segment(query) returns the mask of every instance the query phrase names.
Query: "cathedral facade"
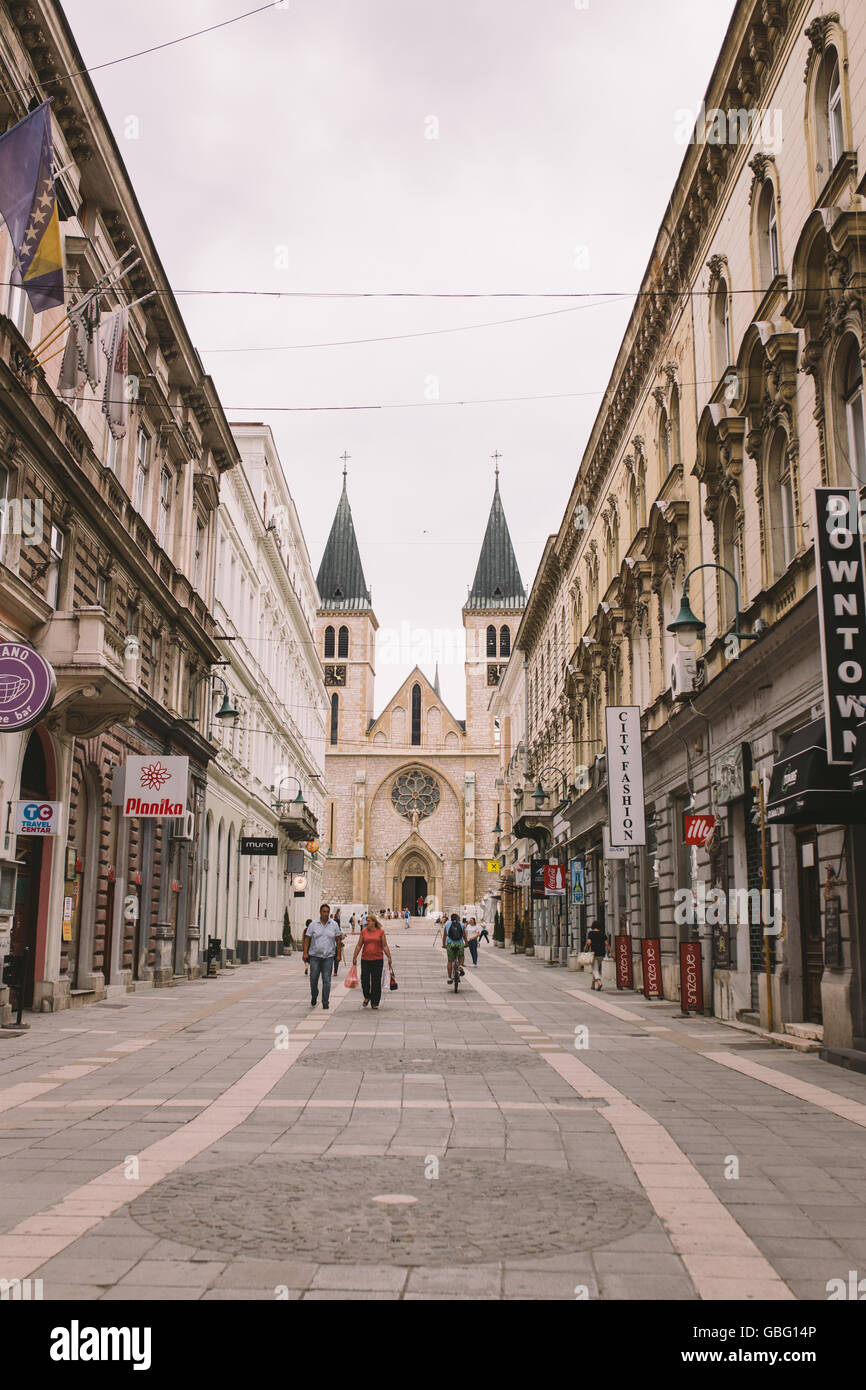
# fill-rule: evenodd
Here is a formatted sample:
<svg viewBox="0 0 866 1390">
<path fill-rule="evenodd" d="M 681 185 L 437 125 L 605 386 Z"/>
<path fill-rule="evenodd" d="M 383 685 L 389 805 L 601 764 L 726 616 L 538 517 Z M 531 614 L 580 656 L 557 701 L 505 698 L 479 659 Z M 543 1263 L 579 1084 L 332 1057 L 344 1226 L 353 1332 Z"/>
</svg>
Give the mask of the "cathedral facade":
<svg viewBox="0 0 866 1390">
<path fill-rule="evenodd" d="M 328 797 L 321 839 L 325 853 L 323 890 L 329 903 L 365 904 L 372 910 L 409 907 L 414 914 L 421 898 L 428 913 L 478 903 L 487 891 L 498 886 L 498 877 L 488 872 L 498 811 L 498 736 L 489 702 L 508 661 L 526 599 L 501 501 L 498 478 L 476 572 L 462 616 L 466 637 L 466 718 L 456 719 L 441 697 L 437 676 L 431 681 L 417 666 L 374 718 L 375 636 L 378 625 L 364 574 L 344 477 L 343 489 L 317 578 L 320 601 L 316 638 L 330 700 L 325 776 Z"/>
</svg>

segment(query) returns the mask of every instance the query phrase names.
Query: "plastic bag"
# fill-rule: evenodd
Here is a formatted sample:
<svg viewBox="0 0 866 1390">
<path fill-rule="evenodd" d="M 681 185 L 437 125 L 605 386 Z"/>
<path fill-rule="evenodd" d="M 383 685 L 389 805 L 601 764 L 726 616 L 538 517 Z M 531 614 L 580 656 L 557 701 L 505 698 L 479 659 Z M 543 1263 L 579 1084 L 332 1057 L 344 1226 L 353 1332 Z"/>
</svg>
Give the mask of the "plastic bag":
<svg viewBox="0 0 866 1390">
<path fill-rule="evenodd" d="M 357 988 L 359 984 L 358 971 L 356 966 L 352 965 L 344 981 L 344 987 L 351 989 L 353 988 Z"/>
<path fill-rule="evenodd" d="M 390 987 L 391 971 L 386 957 L 383 962 L 382 987 L 383 991 L 388 989 Z"/>
</svg>

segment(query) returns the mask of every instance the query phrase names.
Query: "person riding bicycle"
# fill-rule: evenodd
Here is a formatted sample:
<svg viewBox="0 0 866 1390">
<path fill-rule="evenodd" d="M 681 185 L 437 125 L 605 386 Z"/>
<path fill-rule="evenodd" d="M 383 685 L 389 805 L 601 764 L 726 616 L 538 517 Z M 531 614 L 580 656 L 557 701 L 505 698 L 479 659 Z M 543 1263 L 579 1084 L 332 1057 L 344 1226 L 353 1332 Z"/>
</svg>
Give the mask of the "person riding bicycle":
<svg viewBox="0 0 866 1390">
<path fill-rule="evenodd" d="M 461 923 L 458 912 L 452 912 L 450 920 L 446 922 L 443 932 L 442 941 L 447 953 L 447 982 L 452 983 L 452 966 L 455 961 L 461 974 L 464 974 L 463 964 L 466 940 L 466 929 Z"/>
</svg>

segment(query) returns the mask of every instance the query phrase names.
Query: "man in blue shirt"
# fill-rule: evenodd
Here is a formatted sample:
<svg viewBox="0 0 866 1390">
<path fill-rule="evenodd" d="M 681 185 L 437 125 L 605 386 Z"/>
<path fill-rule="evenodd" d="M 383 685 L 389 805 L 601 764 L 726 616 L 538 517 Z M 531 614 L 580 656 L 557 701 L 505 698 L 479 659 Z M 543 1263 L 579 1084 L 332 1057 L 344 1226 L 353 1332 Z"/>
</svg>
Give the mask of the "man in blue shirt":
<svg viewBox="0 0 866 1390">
<path fill-rule="evenodd" d="M 331 980 L 335 961 L 339 964 L 342 954 L 342 933 L 340 925 L 330 915 L 330 905 L 322 903 L 319 921 L 310 923 L 305 932 L 303 947 L 303 960 L 309 963 L 309 975 L 311 994 L 311 1006 L 316 1008 L 318 1001 L 318 990 L 320 977 L 322 986 L 322 1008 L 328 1011 Z"/>
</svg>

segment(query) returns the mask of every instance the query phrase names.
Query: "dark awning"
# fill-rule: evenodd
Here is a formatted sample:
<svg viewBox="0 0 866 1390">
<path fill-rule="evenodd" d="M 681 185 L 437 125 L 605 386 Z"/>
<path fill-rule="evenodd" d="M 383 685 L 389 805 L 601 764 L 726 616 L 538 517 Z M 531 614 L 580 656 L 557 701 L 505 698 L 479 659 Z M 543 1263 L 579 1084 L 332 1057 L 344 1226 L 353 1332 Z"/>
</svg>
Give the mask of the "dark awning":
<svg viewBox="0 0 866 1390">
<path fill-rule="evenodd" d="M 856 791 L 861 792 L 866 791 L 866 720 L 857 725 L 857 739 L 852 766 L 850 772 L 850 787 Z"/>
<path fill-rule="evenodd" d="M 793 733 L 788 739 L 773 768 L 766 814 L 768 823 L 801 825 L 866 823 L 866 795 L 851 790 L 850 769 L 847 765 L 829 765 L 827 761 L 825 725 L 823 719 L 814 721 Z"/>
</svg>

